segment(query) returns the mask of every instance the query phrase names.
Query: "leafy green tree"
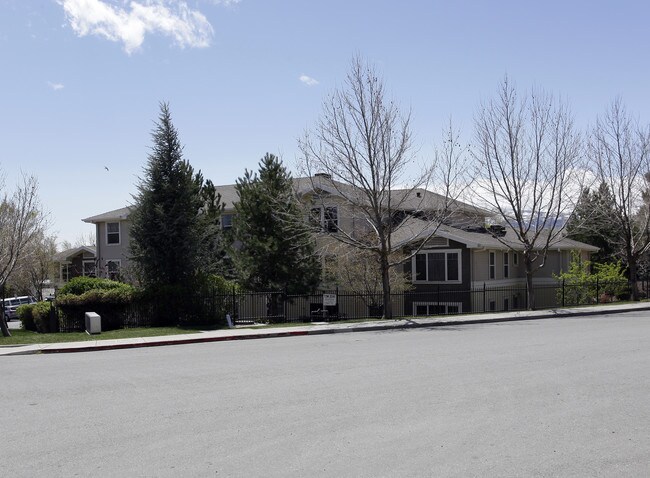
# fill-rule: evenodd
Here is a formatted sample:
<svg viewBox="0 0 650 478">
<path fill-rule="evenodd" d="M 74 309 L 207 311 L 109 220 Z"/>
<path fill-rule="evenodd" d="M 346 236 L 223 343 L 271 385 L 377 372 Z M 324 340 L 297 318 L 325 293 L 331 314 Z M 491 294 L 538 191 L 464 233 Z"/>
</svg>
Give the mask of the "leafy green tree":
<svg viewBox="0 0 650 478">
<path fill-rule="evenodd" d="M 195 275 L 199 260 L 198 250 L 202 240 L 201 236 L 199 215 L 202 205 L 201 191 L 203 180 L 200 174 L 195 174 L 189 162 L 183 159 L 182 148 L 177 131 L 173 125 L 168 104 L 162 102 L 158 120 L 152 133 L 153 144 L 144 173 L 137 187 L 138 192 L 135 196 L 135 209 L 131 216 L 131 253 L 143 284 L 148 287 L 162 285 L 185 285 L 191 282 Z"/>
<path fill-rule="evenodd" d="M 259 164 L 259 174 L 246 170 L 244 177 L 238 179 L 236 184 L 239 200 L 235 206 L 234 237 L 236 245 L 233 249 L 233 257 L 241 284 L 247 289 L 259 291 L 281 290 L 291 294 L 308 293 L 316 288 L 320 280 L 321 270 L 319 258 L 315 255 L 315 247 L 309 226 L 305 222 L 304 215 L 294 191 L 291 176 L 276 156 L 267 153 Z M 271 309 L 276 308 L 278 304 L 273 304 Z M 276 311 L 269 310 L 274 316 Z"/>
<path fill-rule="evenodd" d="M 628 282 L 625 276 L 624 268 L 621 262 L 600 263 L 583 260 L 578 251 L 572 251 L 568 270 L 554 276 L 557 280 L 562 281 L 563 287 L 557 291 L 557 301 L 566 305 L 577 305 L 602 301 L 600 295 L 609 297 L 622 296 L 629 292 Z"/>
</svg>

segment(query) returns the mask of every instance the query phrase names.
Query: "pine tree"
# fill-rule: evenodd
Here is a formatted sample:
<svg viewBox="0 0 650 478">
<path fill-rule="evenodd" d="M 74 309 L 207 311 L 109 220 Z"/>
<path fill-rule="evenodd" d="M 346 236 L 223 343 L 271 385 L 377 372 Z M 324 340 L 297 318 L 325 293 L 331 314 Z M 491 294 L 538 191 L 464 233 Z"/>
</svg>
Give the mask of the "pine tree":
<svg viewBox="0 0 650 478">
<path fill-rule="evenodd" d="M 312 236 L 294 192 L 291 176 L 276 156 L 267 153 L 259 164 L 259 174 L 246 171 L 244 177 L 238 179 L 236 184 L 239 200 L 235 207 L 234 238 L 239 247 L 233 249 L 234 260 L 242 285 L 249 289 L 259 291 L 281 290 L 291 294 L 307 293 L 313 291 L 319 283 L 321 272 L 320 262 L 314 251 L 315 247 Z"/>
<path fill-rule="evenodd" d="M 200 173 L 195 175 L 192 167 L 183 157 L 182 148 L 177 131 L 173 125 L 168 104 L 161 103 L 159 119 L 152 133 L 153 144 L 144 173 L 137 187 L 138 193 L 134 196 L 135 208 L 131 216 L 131 253 L 143 283 L 147 287 L 166 285 L 187 285 L 194 277 L 198 263 L 198 253 L 201 240 L 199 215 L 202 205 L 201 195 L 202 177 Z"/>
<path fill-rule="evenodd" d="M 599 251 L 592 255 L 594 262 L 603 263 L 609 263 L 616 262 L 619 256 L 620 242 L 615 226 L 615 215 L 614 204 L 609 186 L 605 183 L 601 183 L 597 190 L 592 191 L 586 188 L 581 195 L 578 202 L 567 223 L 567 235 L 572 239 L 598 247 Z"/>
</svg>

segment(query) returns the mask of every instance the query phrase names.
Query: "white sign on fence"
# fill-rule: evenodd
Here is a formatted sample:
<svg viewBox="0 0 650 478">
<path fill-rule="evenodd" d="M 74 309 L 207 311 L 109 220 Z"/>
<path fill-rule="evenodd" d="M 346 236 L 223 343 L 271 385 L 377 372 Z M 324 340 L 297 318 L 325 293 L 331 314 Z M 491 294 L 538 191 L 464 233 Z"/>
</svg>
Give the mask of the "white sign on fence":
<svg viewBox="0 0 650 478">
<path fill-rule="evenodd" d="M 332 306 L 336 306 L 337 302 L 337 298 L 336 294 L 332 294 L 324 293 L 323 296 L 323 306 L 325 307 Z"/>
</svg>

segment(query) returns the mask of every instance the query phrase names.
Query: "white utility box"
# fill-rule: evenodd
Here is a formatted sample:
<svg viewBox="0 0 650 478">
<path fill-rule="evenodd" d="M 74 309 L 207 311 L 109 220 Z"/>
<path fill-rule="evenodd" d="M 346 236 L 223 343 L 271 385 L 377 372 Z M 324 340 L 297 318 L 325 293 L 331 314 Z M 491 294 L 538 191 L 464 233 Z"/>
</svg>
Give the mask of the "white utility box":
<svg viewBox="0 0 650 478">
<path fill-rule="evenodd" d="M 101 316 L 94 312 L 85 312 L 85 325 L 86 331 L 90 334 L 97 334 L 101 333 Z"/>
</svg>

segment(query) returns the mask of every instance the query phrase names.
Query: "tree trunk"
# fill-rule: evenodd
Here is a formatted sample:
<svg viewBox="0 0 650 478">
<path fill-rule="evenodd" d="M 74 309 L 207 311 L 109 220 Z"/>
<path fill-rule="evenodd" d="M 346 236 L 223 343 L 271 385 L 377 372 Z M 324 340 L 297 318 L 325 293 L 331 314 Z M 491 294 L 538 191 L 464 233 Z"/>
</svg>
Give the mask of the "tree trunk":
<svg viewBox="0 0 650 478">
<path fill-rule="evenodd" d="M 631 300 L 636 301 L 640 300 L 638 292 L 636 285 L 637 275 L 637 261 L 636 257 L 632 254 L 628 254 L 628 264 L 629 278 L 631 290 Z"/>
<path fill-rule="evenodd" d="M 533 285 L 533 279 L 532 262 L 527 255 L 524 260 L 525 260 L 526 275 L 527 301 L 527 310 L 535 310 L 535 297 Z"/>
<path fill-rule="evenodd" d="M 389 272 L 388 255 L 386 251 L 382 251 L 381 254 L 380 263 L 382 278 L 383 306 L 383 319 L 392 319 L 393 316 L 392 311 L 391 292 L 390 285 Z"/>
<path fill-rule="evenodd" d="M 0 311 L 0 328 L 2 332 L 3 337 L 10 337 L 11 335 L 7 324 L 3 306 Z"/>
</svg>

